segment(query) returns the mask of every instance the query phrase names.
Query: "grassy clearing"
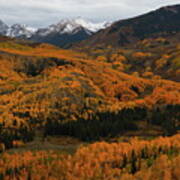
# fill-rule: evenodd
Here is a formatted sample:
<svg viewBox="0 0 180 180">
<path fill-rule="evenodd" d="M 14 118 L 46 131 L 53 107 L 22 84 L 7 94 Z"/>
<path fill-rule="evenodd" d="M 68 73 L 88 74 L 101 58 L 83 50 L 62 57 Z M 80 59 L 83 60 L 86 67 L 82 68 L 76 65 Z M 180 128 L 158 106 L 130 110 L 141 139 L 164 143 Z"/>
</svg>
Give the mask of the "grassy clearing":
<svg viewBox="0 0 180 180">
<path fill-rule="evenodd" d="M 84 144 L 86 144 L 78 140 L 70 137 L 59 137 L 55 136 L 57 137 L 49 137 L 44 141 L 40 138 L 42 137 L 38 137 L 33 141 L 24 145 L 23 147 L 15 148 L 11 149 L 6 152 L 11 153 L 19 153 L 29 151 L 39 151 L 43 150 L 48 151 L 56 151 L 57 153 L 68 154 L 74 154 L 78 148 Z"/>
</svg>

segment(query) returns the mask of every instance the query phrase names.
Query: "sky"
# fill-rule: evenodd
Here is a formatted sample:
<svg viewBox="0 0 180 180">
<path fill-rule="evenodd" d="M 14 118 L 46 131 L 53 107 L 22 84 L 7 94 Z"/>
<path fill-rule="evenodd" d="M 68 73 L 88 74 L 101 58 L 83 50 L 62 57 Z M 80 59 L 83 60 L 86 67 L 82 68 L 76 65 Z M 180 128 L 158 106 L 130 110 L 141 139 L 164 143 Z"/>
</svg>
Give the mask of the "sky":
<svg viewBox="0 0 180 180">
<path fill-rule="evenodd" d="M 158 8 L 164 6 L 174 4 L 180 4 L 180 0 L 0 0 L 0 19 L 9 25 L 16 23 L 26 24 L 35 27 L 44 27 L 54 23 L 56 23 L 62 19 L 67 18 L 72 18 L 81 17 L 95 22 L 108 21 L 114 21 L 131 17 L 139 15 Z"/>
</svg>

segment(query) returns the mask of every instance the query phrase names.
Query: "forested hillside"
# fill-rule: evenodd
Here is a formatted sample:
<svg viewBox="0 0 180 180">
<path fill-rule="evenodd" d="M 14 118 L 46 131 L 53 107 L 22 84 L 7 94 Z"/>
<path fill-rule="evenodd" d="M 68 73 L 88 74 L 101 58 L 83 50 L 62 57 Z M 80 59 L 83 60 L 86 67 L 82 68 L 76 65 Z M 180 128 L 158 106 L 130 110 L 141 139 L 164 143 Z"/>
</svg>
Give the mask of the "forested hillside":
<svg viewBox="0 0 180 180">
<path fill-rule="evenodd" d="M 80 52 L 69 50 L 63 50 L 47 44 L 40 44 L 23 41 L 19 41 L 2 37 L 0 44 L 0 117 L 0 140 L 7 148 L 12 147 L 14 141 L 19 140 L 26 142 L 32 140 L 36 136 L 37 132 L 41 132 L 44 138 L 49 135 L 67 135 L 76 137 L 82 140 L 97 140 L 103 137 L 114 137 L 118 135 L 122 135 L 129 131 L 132 132 L 139 132 L 143 130 L 145 136 L 151 129 L 158 134 L 167 135 L 175 134 L 179 129 L 180 87 L 178 80 L 179 44 L 159 46 L 163 49 L 160 52 L 152 48 L 147 48 L 145 52 L 138 49 L 117 49 L 97 50 L 90 53 L 87 51 Z M 162 42 L 164 39 L 157 40 L 143 41 L 145 45 Z M 144 66 L 148 66 L 144 73 Z M 136 45 L 141 46 L 141 43 Z M 171 79 L 176 81 L 168 80 Z"/>
<path fill-rule="evenodd" d="M 163 79 L 172 80 L 178 82 L 180 81 L 180 71 L 179 73 L 180 66 L 179 61 L 180 63 L 180 34 L 175 34 L 177 35 L 166 37 L 154 37 L 141 40 L 136 43 L 131 44 L 124 46 L 115 48 L 110 45 L 107 47 L 100 46 L 98 47 L 94 47 L 86 46 L 82 48 L 76 48 L 78 51 L 87 53 L 91 58 L 102 62 L 106 62 L 112 65 L 112 68 L 126 73 L 137 77 L 141 77 L 151 79 Z"/>
</svg>

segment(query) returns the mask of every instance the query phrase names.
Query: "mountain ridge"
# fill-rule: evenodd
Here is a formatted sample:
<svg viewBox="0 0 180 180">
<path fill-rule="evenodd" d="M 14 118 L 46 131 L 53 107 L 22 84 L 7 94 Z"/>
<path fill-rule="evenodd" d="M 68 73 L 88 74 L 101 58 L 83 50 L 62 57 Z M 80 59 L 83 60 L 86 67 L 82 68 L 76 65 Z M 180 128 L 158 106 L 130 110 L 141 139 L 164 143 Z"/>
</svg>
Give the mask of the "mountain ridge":
<svg viewBox="0 0 180 180">
<path fill-rule="evenodd" d="M 140 40 L 142 40 L 149 37 L 160 36 L 165 36 L 176 33 L 176 32 L 180 32 L 180 5 L 178 4 L 179 5 L 167 6 L 158 9 L 135 17 L 117 21 L 110 26 L 98 32 L 90 38 L 81 43 L 80 42 L 80 46 L 86 45 L 91 46 L 109 46 L 107 45 L 116 46 L 122 46 L 136 42 Z"/>
</svg>

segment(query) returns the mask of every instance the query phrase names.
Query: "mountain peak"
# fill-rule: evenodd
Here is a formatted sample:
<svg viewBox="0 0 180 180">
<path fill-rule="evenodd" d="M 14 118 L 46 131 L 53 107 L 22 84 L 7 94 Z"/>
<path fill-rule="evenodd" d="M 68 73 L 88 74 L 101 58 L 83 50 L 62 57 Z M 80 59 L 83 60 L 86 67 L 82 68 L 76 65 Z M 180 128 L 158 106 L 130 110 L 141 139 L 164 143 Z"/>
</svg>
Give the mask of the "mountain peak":
<svg viewBox="0 0 180 180">
<path fill-rule="evenodd" d="M 61 33 L 72 33 L 76 28 L 80 28 L 80 27 L 85 29 L 94 33 L 95 32 L 96 32 L 101 29 L 103 29 L 107 27 L 109 23 L 105 22 L 99 23 L 94 23 L 81 17 L 76 17 L 78 18 L 69 18 L 63 19 L 56 24 L 54 25 L 49 26 L 52 28 L 56 27 L 59 31 L 59 27 L 62 31 L 63 28 L 63 32 Z"/>
<path fill-rule="evenodd" d="M 88 35 L 90 35 L 98 31 L 107 27 L 108 23 L 104 22 L 100 23 L 94 23 L 84 19 L 82 17 L 78 17 L 76 18 L 66 18 L 59 21 L 58 23 L 50 25 L 50 26 L 46 28 L 42 28 L 37 31 L 37 35 L 43 37 L 48 36 L 52 34 L 57 34 L 61 35 L 66 34 L 75 34 L 78 32 L 83 31 Z"/>
<path fill-rule="evenodd" d="M 109 25 L 111 24 L 107 22 L 106 21 L 98 23 L 94 23 L 81 17 L 79 17 L 72 20 L 77 24 L 78 24 L 83 27 L 93 32 L 96 32 L 100 30 L 100 29 L 104 29 L 105 28 Z"/>
<path fill-rule="evenodd" d="M 36 29 L 28 26 L 24 24 L 15 24 L 13 25 L 9 28 L 8 29 L 6 35 L 12 37 L 21 37 L 30 38 L 36 31 Z"/>
<path fill-rule="evenodd" d="M 68 19 L 63 19 L 56 24 L 51 25 L 49 26 L 51 31 L 59 32 L 60 34 L 73 33 L 73 31 L 77 29 L 78 28 L 83 28 L 81 27 L 85 28 L 82 26 L 80 26 L 82 25 L 78 23 L 77 24 L 76 19 L 70 19 L 66 18 Z"/>
</svg>

